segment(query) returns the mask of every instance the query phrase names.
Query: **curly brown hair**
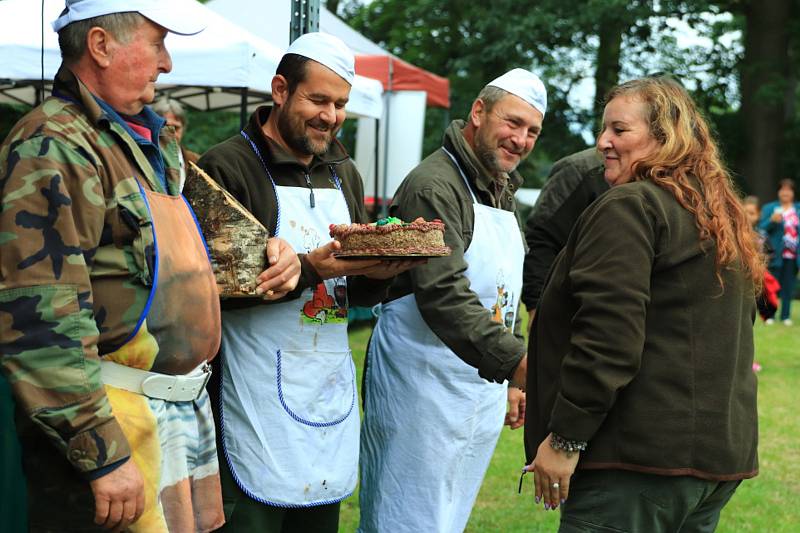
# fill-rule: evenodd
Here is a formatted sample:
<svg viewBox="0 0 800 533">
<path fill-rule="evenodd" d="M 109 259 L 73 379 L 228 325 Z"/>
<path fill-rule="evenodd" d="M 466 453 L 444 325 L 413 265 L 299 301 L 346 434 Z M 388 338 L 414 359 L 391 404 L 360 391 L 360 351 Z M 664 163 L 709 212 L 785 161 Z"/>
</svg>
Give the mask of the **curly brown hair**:
<svg viewBox="0 0 800 533">
<path fill-rule="evenodd" d="M 702 243 L 716 243 L 716 275 L 722 287 L 723 282 L 721 273 L 723 268 L 743 268 L 758 291 L 763 280 L 764 258 L 756 246 L 753 231 L 747 221 L 739 195 L 729 173 L 722 164 L 718 148 L 708 125 L 688 93 L 677 81 L 665 76 L 637 78 L 612 88 L 605 100 L 605 104 L 618 97 L 628 97 L 645 104 L 650 133 L 658 141 L 658 148 L 651 154 L 633 165 L 633 181 L 650 180 L 672 193 L 678 202 L 693 215 Z"/>
</svg>

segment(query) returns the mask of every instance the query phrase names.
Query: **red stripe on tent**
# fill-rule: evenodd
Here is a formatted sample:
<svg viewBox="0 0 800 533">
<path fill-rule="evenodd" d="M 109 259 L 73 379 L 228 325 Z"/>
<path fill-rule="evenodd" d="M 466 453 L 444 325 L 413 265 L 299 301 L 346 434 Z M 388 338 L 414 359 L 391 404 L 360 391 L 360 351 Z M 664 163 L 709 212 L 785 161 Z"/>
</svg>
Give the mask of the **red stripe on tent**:
<svg viewBox="0 0 800 533">
<path fill-rule="evenodd" d="M 399 91 L 404 90 L 425 91 L 427 95 L 427 105 L 433 107 L 450 108 L 449 93 L 449 79 L 439 76 L 392 56 L 378 55 L 356 55 L 355 68 L 357 74 L 381 81 L 385 90 Z M 391 70 L 392 75 L 391 84 L 389 77 Z"/>
</svg>

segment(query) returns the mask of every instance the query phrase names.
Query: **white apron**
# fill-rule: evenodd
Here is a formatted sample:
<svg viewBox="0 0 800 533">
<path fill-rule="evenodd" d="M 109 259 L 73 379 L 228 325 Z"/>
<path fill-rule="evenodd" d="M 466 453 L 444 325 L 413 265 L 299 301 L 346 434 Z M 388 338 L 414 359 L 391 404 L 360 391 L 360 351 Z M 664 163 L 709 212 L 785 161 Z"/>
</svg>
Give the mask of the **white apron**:
<svg viewBox="0 0 800 533">
<path fill-rule="evenodd" d="M 467 364 L 440 341 L 423 320 L 412 293 L 381 306 L 381 313 L 371 339 L 365 380 L 366 400 L 361 445 L 360 531 L 364 533 L 403 532 L 460 532 L 464 530 L 503 425 L 507 405 L 506 384 L 491 383 L 480 378 L 476 369 Z M 493 317 L 512 331 L 522 285 L 523 245 L 515 214 L 480 204 L 453 156 L 448 153 L 461 174 L 472 197 L 475 217 L 472 240 L 464 255 L 470 287 Z"/>
<path fill-rule="evenodd" d="M 357 476 L 359 429 L 359 413 L 356 403 L 355 371 L 348 345 L 347 328 L 347 290 L 345 278 L 336 278 L 304 291 L 300 298 L 287 302 L 222 312 L 221 430 L 224 453 L 234 479 L 242 490 L 256 501 L 278 507 L 303 507 L 336 503 L 354 492 Z M 349 224 L 350 217 L 335 171 L 330 167 L 337 189 L 314 189 L 313 194 L 314 207 L 310 208 L 310 190 L 302 187 L 275 187 L 278 200 L 278 224 L 276 235 L 286 240 L 297 252 L 307 252 L 328 241 L 329 224 Z"/>
</svg>

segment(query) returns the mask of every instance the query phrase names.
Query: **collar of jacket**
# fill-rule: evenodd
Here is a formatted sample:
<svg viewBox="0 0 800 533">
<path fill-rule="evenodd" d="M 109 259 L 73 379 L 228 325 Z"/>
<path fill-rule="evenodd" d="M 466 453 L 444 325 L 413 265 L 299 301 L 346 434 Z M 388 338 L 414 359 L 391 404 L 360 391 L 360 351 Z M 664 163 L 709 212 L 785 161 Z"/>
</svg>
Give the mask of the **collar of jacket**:
<svg viewBox="0 0 800 533">
<path fill-rule="evenodd" d="M 100 125 L 104 123 L 119 122 L 133 136 L 137 135 L 124 124 L 124 118 L 116 110 L 112 111 L 118 116 L 113 116 L 98 103 L 98 97 L 92 94 L 74 73 L 62 64 L 57 72 L 54 80 L 53 95 L 80 105 L 84 108 L 86 114 L 94 124 Z M 154 139 L 160 138 L 166 121 L 145 106 L 139 115 L 131 117 L 152 131 Z"/>
<path fill-rule="evenodd" d="M 444 134 L 443 146 L 454 155 L 471 184 L 484 193 L 494 198 L 494 178 L 479 161 L 473 150 L 464 138 L 463 130 L 466 125 L 464 120 L 457 119 L 451 122 Z M 509 183 L 512 193 L 519 189 L 524 180 L 516 170 L 509 174 Z"/>
<path fill-rule="evenodd" d="M 165 192 L 165 184 L 156 175 L 151 163 L 136 142 L 132 131 L 120 116 L 112 117 L 98 102 L 96 98 L 74 73 L 67 67 L 62 64 L 56 74 L 54 81 L 52 95 L 70 102 L 80 107 L 91 122 L 101 129 L 114 132 L 128 149 L 151 188 L 157 191 Z M 158 134 L 158 144 L 152 143 L 161 148 L 174 144 L 174 150 L 177 150 L 177 141 L 173 138 L 165 137 L 163 125 L 167 122 L 146 107 L 143 116 L 151 130 L 155 127 Z"/>
<path fill-rule="evenodd" d="M 304 170 L 312 171 L 320 165 L 337 165 L 346 161 L 350 158 L 342 144 L 336 139 L 332 142 L 328 151 L 320 157 L 315 155 L 312 160 L 311 164 L 307 166 L 297 160 L 295 156 L 290 153 L 275 141 L 264 134 L 262 127 L 266 122 L 272 110 L 272 106 L 260 106 L 251 116 L 246 131 L 249 137 L 254 140 L 267 161 L 275 165 L 288 165 L 300 167 Z"/>
</svg>

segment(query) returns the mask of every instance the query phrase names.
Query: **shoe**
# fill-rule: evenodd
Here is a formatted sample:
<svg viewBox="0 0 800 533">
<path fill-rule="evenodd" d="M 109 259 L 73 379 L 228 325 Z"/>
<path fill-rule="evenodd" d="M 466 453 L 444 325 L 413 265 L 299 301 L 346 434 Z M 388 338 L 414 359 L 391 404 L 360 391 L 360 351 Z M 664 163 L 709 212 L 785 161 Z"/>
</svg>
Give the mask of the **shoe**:
<svg viewBox="0 0 800 533">
<path fill-rule="evenodd" d="M 766 325 L 773 325 L 775 322 L 776 321 L 772 318 L 767 318 L 765 322 Z"/>
<path fill-rule="evenodd" d="M 790 319 L 785 319 L 782 321 L 785 326 L 792 326 L 793 324 L 792 320 Z"/>
<path fill-rule="evenodd" d="M 753 362 L 752 367 L 753 372 L 757 372 L 756 373 L 761 371 L 762 367 L 759 363 L 755 362 Z"/>
</svg>

